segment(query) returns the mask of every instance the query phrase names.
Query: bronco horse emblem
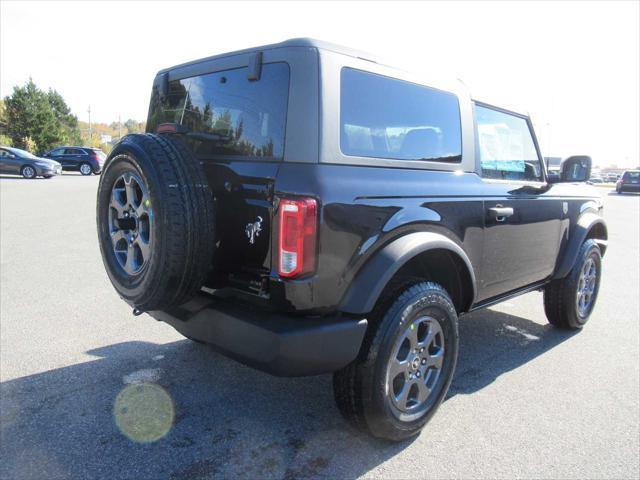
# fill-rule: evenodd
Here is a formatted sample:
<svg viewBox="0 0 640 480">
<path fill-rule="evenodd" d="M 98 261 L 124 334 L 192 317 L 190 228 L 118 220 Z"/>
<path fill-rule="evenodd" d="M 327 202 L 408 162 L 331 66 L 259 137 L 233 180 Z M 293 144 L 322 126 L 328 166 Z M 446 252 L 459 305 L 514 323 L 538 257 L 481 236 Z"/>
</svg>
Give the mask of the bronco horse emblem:
<svg viewBox="0 0 640 480">
<path fill-rule="evenodd" d="M 250 244 L 255 244 L 255 237 L 258 237 L 262 229 L 261 224 L 263 220 L 261 216 L 258 216 L 255 222 L 247 224 L 245 228 L 245 232 Z"/>
</svg>

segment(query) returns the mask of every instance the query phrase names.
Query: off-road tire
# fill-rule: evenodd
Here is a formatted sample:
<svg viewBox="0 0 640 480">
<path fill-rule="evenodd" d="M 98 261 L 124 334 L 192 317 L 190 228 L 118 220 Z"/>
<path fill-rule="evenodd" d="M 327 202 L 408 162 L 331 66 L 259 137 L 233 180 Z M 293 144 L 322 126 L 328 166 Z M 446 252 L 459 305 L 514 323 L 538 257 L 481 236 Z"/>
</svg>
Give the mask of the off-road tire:
<svg viewBox="0 0 640 480">
<path fill-rule="evenodd" d="M 369 326 L 358 357 L 350 364 L 334 374 L 333 381 L 335 400 L 342 415 L 354 426 L 377 437 L 395 441 L 399 441 L 418 434 L 434 414 L 446 395 L 454 374 L 458 353 L 458 317 L 452 301 L 445 289 L 436 283 L 424 282 L 414 283 L 404 283 L 390 289 L 378 303 L 370 318 Z M 393 354 L 393 347 L 406 326 L 419 316 L 427 314 L 437 319 L 445 336 L 446 347 L 441 376 L 432 392 L 433 398 L 427 404 L 427 408 L 420 417 L 411 421 L 402 421 L 394 415 L 386 390 L 388 361 Z"/>
<path fill-rule="evenodd" d="M 203 284 L 205 276 L 211 268 L 213 254 L 215 247 L 214 222 L 214 200 L 202 167 L 190 148 L 180 140 L 166 135 L 146 134 L 127 135 L 113 150 L 106 161 L 98 188 L 97 215 L 98 235 L 103 261 L 112 284 L 123 299 L 140 311 L 161 310 L 182 304 L 189 300 Z M 138 176 L 147 188 L 153 215 L 150 236 L 152 240 L 149 260 L 138 274 L 130 275 L 119 264 L 114 253 L 109 230 L 109 212 L 112 189 L 116 181 L 128 171 Z"/>
<path fill-rule="evenodd" d="M 601 253 L 598 244 L 592 239 L 587 239 L 582 245 L 575 263 L 569 274 L 564 278 L 552 281 L 545 287 L 543 296 L 545 313 L 549 322 L 558 328 L 576 330 L 580 329 L 585 325 L 594 309 L 598 294 L 601 276 Z M 577 290 L 581 273 L 586 261 L 591 258 L 594 262 L 597 272 L 595 290 L 590 306 L 586 314 L 581 314 L 576 303 Z"/>
</svg>

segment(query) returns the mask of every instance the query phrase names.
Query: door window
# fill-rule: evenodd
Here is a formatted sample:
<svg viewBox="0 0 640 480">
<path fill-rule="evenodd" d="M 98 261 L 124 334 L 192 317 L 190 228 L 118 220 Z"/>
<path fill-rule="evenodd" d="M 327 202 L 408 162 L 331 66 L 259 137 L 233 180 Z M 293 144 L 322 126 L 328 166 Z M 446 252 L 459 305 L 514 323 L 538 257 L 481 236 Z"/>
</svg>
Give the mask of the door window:
<svg viewBox="0 0 640 480">
<path fill-rule="evenodd" d="M 486 178 L 511 180 L 542 181 L 543 177 L 541 164 L 527 120 L 522 117 L 479 105 L 475 105 L 475 112 L 477 127 L 477 134 L 482 174 Z"/>
</svg>

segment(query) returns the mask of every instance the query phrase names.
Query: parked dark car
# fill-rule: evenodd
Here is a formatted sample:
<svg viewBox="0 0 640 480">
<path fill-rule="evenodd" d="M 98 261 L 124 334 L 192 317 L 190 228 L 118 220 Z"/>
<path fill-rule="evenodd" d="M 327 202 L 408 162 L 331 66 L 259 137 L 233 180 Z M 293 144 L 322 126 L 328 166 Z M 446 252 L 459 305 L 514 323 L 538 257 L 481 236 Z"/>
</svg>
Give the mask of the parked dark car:
<svg viewBox="0 0 640 480">
<path fill-rule="evenodd" d="M 27 151 L 17 148 L 1 146 L 0 149 L 0 173 L 4 174 L 21 175 L 25 178 L 32 179 L 41 176 L 45 178 L 49 178 L 61 173 L 62 169 L 61 164 L 53 160 L 36 156 Z"/>
<path fill-rule="evenodd" d="M 633 170 L 629 171 L 625 171 L 621 178 L 617 181 L 616 185 L 616 189 L 617 193 L 632 192 L 640 192 L 640 170 Z"/>
<path fill-rule="evenodd" d="M 279 376 L 300 376 L 334 372 L 334 395 L 341 413 L 355 425 L 379 437 L 398 440 L 417 434 L 444 400 L 454 374 L 459 348 L 458 316 L 528 292 L 542 289 L 547 319 L 558 328 L 579 330 L 586 324 L 596 304 L 608 235 L 598 190 L 586 184 L 593 163 L 588 156 L 568 157 L 554 181 L 549 180 L 529 116 L 475 100 L 461 82 L 430 79 L 388 66 L 367 54 L 312 40 L 300 39 L 202 59 L 158 72 L 152 90 L 146 134 L 127 135 L 114 148 L 106 162 L 97 194 L 98 239 L 105 268 L 115 289 L 136 315 L 144 312 L 175 327 L 188 338 L 208 343 L 231 357 Z"/>
<path fill-rule="evenodd" d="M 59 147 L 44 153 L 42 156 L 53 159 L 61 163 L 63 170 L 68 171 L 78 171 L 83 175 L 99 174 L 102 170 L 102 166 L 107 156 L 98 148 L 72 146 L 65 146 Z"/>
</svg>

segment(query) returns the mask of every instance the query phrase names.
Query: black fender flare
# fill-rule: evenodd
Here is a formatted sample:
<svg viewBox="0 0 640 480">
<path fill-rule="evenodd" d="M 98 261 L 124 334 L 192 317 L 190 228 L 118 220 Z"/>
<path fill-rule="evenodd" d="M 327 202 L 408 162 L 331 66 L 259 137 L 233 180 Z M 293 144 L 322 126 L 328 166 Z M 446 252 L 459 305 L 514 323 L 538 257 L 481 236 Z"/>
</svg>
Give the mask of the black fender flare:
<svg viewBox="0 0 640 480">
<path fill-rule="evenodd" d="M 600 238 L 593 238 L 599 245 L 603 255 L 607 246 L 608 233 L 606 223 L 601 216 L 593 212 L 585 212 L 579 218 L 574 229 L 573 233 L 569 239 L 562 255 L 559 259 L 557 267 L 552 279 L 560 279 L 566 277 L 574 266 L 581 246 L 583 244 L 589 233 L 594 227 L 599 226 L 604 230 L 604 239 Z"/>
<path fill-rule="evenodd" d="M 473 289 L 472 296 L 472 304 L 476 296 L 476 281 L 472 264 L 464 250 L 455 242 L 449 238 L 439 233 L 429 232 L 414 232 L 398 238 L 382 248 L 365 264 L 355 277 L 340 304 L 339 310 L 346 313 L 363 314 L 372 311 L 384 288 L 401 267 L 416 256 L 429 250 L 442 249 L 448 250 L 459 257 L 466 265 L 471 281 Z"/>
</svg>

